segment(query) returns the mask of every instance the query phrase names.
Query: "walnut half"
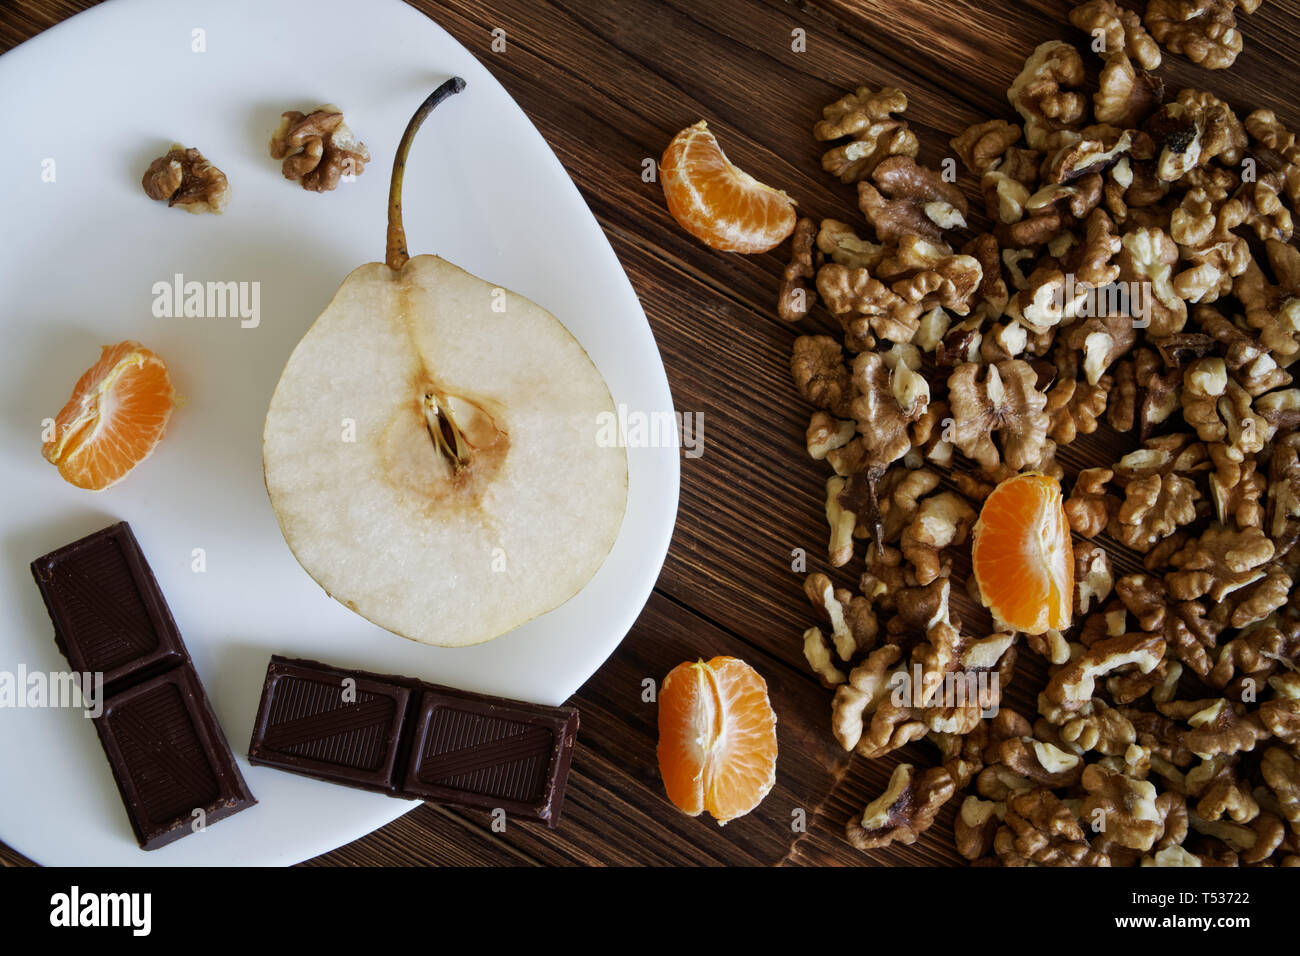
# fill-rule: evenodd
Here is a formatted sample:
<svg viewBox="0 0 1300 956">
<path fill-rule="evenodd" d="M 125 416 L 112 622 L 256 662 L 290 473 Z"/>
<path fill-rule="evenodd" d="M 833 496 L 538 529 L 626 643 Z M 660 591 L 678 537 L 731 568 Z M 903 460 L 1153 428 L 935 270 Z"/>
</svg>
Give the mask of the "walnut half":
<svg viewBox="0 0 1300 956">
<path fill-rule="evenodd" d="M 191 213 L 222 213 L 230 198 L 230 186 L 224 173 L 212 164 L 196 149 L 173 144 L 169 152 L 153 161 L 143 176 L 142 185 L 145 192 L 152 200 L 167 200 L 169 207 L 177 206 Z"/>
<path fill-rule="evenodd" d="M 304 189 L 321 192 L 334 190 L 345 175 L 354 178 L 362 173 L 370 157 L 365 145 L 357 141 L 338 108 L 331 105 L 323 105 L 307 115 L 297 111 L 287 111 L 282 114 L 281 122 L 271 138 L 269 146 L 272 158 L 282 160 L 282 170 L 286 179 L 299 181 Z"/>
</svg>

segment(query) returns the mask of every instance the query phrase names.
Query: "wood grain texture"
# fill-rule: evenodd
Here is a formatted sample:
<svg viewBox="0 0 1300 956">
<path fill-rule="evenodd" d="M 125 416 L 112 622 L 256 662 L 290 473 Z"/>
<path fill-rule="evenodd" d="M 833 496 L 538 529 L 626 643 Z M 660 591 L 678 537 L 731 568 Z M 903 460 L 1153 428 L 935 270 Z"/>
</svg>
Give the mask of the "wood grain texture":
<svg viewBox="0 0 1300 956">
<path fill-rule="evenodd" d="M 824 176 L 810 129 L 822 106 L 858 84 L 899 86 L 909 95 L 908 119 L 922 140 L 921 161 L 935 163 L 949 153 L 948 139 L 974 121 L 993 116 L 1013 118 L 1004 93 L 1028 52 L 1046 39 L 1081 39 L 1066 22 L 1067 2 L 870 2 L 850 0 L 415 0 L 414 4 L 462 42 L 501 80 L 553 147 L 609 237 L 644 305 L 663 357 L 678 410 L 704 413 L 705 454 L 683 459 L 680 516 L 665 568 L 646 610 L 610 661 L 572 698 L 583 720 L 561 827 L 555 833 L 519 822 L 493 834 L 485 815 L 426 805 L 360 840 L 311 861 L 308 865 L 756 865 L 953 864 L 952 803 L 918 844 L 859 854 L 843 841 L 844 822 L 882 789 L 899 760 L 932 764 L 934 748 L 920 742 L 880 762 L 848 757 L 829 736 L 829 693 L 808 675 L 798 636 L 811 620 L 790 551 L 806 547 L 812 571 L 824 566 L 823 470 L 802 449 L 807 412 L 788 379 L 788 356 L 796 331 L 777 320 L 773 306 L 786 251 L 750 257 L 712 253 L 679 229 L 666 212 L 660 186 L 641 180 L 642 160 L 657 157 L 676 130 L 705 117 L 737 165 L 794 195 L 806 215 L 856 217 L 853 190 Z M 764 673 L 777 711 L 781 754 L 776 788 L 755 812 L 726 826 L 684 817 L 665 802 L 655 760 L 655 706 L 641 699 L 643 679 L 660 680 L 677 662 L 716 654 L 742 656 Z M 1300 2 L 1270 0 L 1240 23 L 1246 49 L 1232 70 L 1208 72 L 1170 54 L 1159 72 L 1172 88 L 1204 85 L 1242 110 L 1270 106 L 1292 129 L 1300 125 L 1293 78 L 1300 63 Z M 0 51 L 93 4 L 88 0 L 20 0 L 0 6 Z M 1061 452 L 1067 472 L 1111 457 L 1124 440 L 1105 429 Z M 1007 700 L 1030 713 L 1044 666 L 1026 652 Z M 984 613 L 962 595 L 955 603 L 969 621 Z M 491 52 L 491 30 L 506 30 L 506 52 Z M 806 31 L 806 51 L 790 48 L 794 29 Z M 0 863 L 22 864 L 22 857 L 0 846 Z M 807 816 L 807 833 L 791 828 L 798 808 Z M 1124 570 L 1138 567 L 1131 552 L 1116 559 Z M 977 201 L 975 182 L 965 174 L 960 185 Z"/>
</svg>

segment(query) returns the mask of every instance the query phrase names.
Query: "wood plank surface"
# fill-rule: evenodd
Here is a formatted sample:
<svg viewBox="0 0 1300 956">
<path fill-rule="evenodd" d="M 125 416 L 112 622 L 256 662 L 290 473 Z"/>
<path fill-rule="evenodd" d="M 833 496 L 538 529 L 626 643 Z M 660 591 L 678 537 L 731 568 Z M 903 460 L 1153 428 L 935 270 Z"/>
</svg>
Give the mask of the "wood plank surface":
<svg viewBox="0 0 1300 956">
<path fill-rule="evenodd" d="M 642 181 L 642 160 L 658 157 L 675 131 L 705 117 L 737 165 L 796 196 L 805 215 L 854 217 L 854 191 L 824 175 L 810 129 L 822 106 L 859 84 L 899 86 L 911 100 L 906 116 L 922 141 L 921 161 L 932 163 L 949 154 L 948 138 L 980 118 L 1013 117 L 1004 93 L 1029 51 L 1046 39 L 1081 39 L 1066 21 L 1069 2 L 868 2 L 853 0 L 412 0 L 476 55 L 513 95 L 555 151 L 603 226 L 640 297 L 662 353 L 678 411 L 704 413 L 704 455 L 683 460 L 679 520 L 664 570 L 648 606 L 620 648 L 571 700 L 583 716 L 562 825 L 555 833 L 518 822 L 495 834 L 482 814 L 426 805 L 364 838 L 310 861 L 308 865 L 762 865 L 951 864 L 961 862 L 951 844 L 955 800 L 917 844 L 860 854 L 843 840 L 845 822 L 882 789 L 897 762 L 934 763 L 933 747 L 916 743 L 880 762 L 849 757 L 829 734 L 830 695 L 806 670 L 799 635 L 812 620 L 790 552 L 805 547 L 810 570 L 825 569 L 824 469 L 807 459 L 802 440 L 808 412 L 789 380 L 788 358 L 796 330 L 778 320 L 774 305 L 786 249 L 757 257 L 711 253 L 675 225 L 666 210 L 659 184 Z M 766 677 L 779 719 L 780 760 L 776 787 L 755 812 L 724 827 L 680 814 L 665 800 L 655 761 L 656 705 L 641 698 L 645 678 L 659 682 L 677 662 L 716 654 L 743 656 Z M 1172 88 L 1208 87 L 1243 111 L 1268 106 L 1292 129 L 1300 126 L 1294 79 L 1300 59 L 1300 0 L 1266 0 L 1259 12 L 1240 21 L 1246 49 L 1232 70 L 1207 72 L 1169 53 L 1159 73 Z M 0 52 L 93 4 L 86 0 L 17 0 L 0 6 Z M 1068 472 L 1112 458 L 1124 440 L 1103 427 L 1059 455 Z M 1044 665 L 1025 653 L 1007 701 L 1030 713 Z M 983 614 L 963 594 L 956 601 L 964 618 Z M 491 52 L 492 29 L 507 33 L 506 52 Z M 960 183 L 980 210 L 975 181 L 965 173 Z M 0 845 L 0 863 L 22 865 L 22 857 Z M 792 30 L 805 30 L 806 50 L 792 50 Z M 1137 555 L 1120 553 L 1118 567 L 1136 568 Z"/>
</svg>

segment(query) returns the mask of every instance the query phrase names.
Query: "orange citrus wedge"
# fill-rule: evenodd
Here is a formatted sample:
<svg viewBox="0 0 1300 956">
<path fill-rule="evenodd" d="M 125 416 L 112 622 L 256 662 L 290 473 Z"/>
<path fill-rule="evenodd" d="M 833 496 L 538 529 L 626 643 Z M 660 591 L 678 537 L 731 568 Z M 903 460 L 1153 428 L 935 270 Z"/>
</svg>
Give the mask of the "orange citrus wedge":
<svg viewBox="0 0 1300 956">
<path fill-rule="evenodd" d="M 754 810 L 774 785 L 777 753 L 776 720 L 763 678 L 746 663 L 734 657 L 717 657 L 708 662 L 681 663 L 665 679 L 659 695 L 659 728 L 658 759 L 668 798 L 681 810 L 694 817 L 706 809 L 720 825 Z"/>
<path fill-rule="evenodd" d="M 669 211 L 683 228 L 710 247 L 724 251 L 747 253 L 765 252 L 775 247 L 793 232 L 796 224 L 795 204 L 786 193 L 761 183 L 729 162 L 705 122 L 701 121 L 678 133 L 670 142 L 661 160 L 660 173 Z"/>
<path fill-rule="evenodd" d="M 104 346 L 99 361 L 80 377 L 70 398 L 55 419 L 53 436 L 42 447 L 42 455 L 59 469 L 60 475 L 74 486 L 100 491 L 122 479 L 130 470 L 150 455 L 164 432 L 176 400 L 164 360 L 135 341 L 125 341 L 113 346 Z"/>
<path fill-rule="evenodd" d="M 1017 630 L 1034 635 L 1067 627 L 1071 619 L 1074 587 L 1074 562 L 1070 534 L 1059 483 L 1053 478 L 1037 473 L 1025 473 L 1001 481 L 984 502 L 974 533 L 972 551 L 973 571 L 983 602 L 997 619 Z"/>
</svg>

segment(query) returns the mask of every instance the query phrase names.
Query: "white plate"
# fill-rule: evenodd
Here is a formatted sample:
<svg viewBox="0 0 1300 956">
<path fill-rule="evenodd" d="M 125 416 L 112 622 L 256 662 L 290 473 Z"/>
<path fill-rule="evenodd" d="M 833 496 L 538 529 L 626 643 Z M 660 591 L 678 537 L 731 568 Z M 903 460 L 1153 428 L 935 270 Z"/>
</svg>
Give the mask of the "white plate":
<svg viewBox="0 0 1300 956">
<path fill-rule="evenodd" d="M 592 356 L 618 402 L 635 411 L 671 411 L 671 396 L 650 328 L 615 254 L 563 168 L 532 124 L 477 59 L 426 17 L 401 2 L 112 0 L 54 28 L 0 58 L 0 268 L 4 300 L 0 379 L 4 400 L 0 485 L 3 489 L 0 670 L 52 671 L 66 667 L 27 565 L 34 557 L 121 518 L 129 520 L 154 569 L 259 806 L 155 852 L 138 850 L 91 723 L 76 710 L 0 708 L 0 839 L 42 864 L 273 864 L 297 862 L 352 840 L 406 812 L 412 804 L 248 765 L 244 759 L 268 657 L 280 653 L 425 678 L 469 689 L 557 705 L 573 693 L 613 651 L 642 609 L 664 560 L 676 511 L 680 467 L 676 448 L 629 449 L 629 502 L 620 538 L 603 568 L 583 592 L 561 608 L 479 648 L 439 649 L 414 644 L 371 625 L 333 601 L 301 570 L 283 540 L 265 494 L 259 456 L 263 417 L 279 373 L 293 346 L 353 266 L 383 258 L 386 196 L 392 154 L 411 111 L 452 73 L 466 78 L 467 90 L 438 108 L 416 141 L 406 176 L 405 217 L 411 253 L 433 252 L 537 301 L 564 321 Z M 187 402 L 154 455 L 118 486 L 98 495 L 68 486 L 39 455 L 41 420 L 55 414 L 101 345 L 136 337 L 165 357 Z M 319 196 L 285 181 L 265 145 L 281 111 L 337 102 L 374 159 L 364 176 Z M 232 181 L 233 199 L 224 216 L 192 216 L 146 199 L 139 184 L 144 168 L 174 140 L 200 148 Z M 154 318 L 152 286 L 178 273 L 188 280 L 261 282 L 260 325 L 242 329 L 238 318 Z M 191 570 L 200 547 L 207 571 Z"/>
</svg>

